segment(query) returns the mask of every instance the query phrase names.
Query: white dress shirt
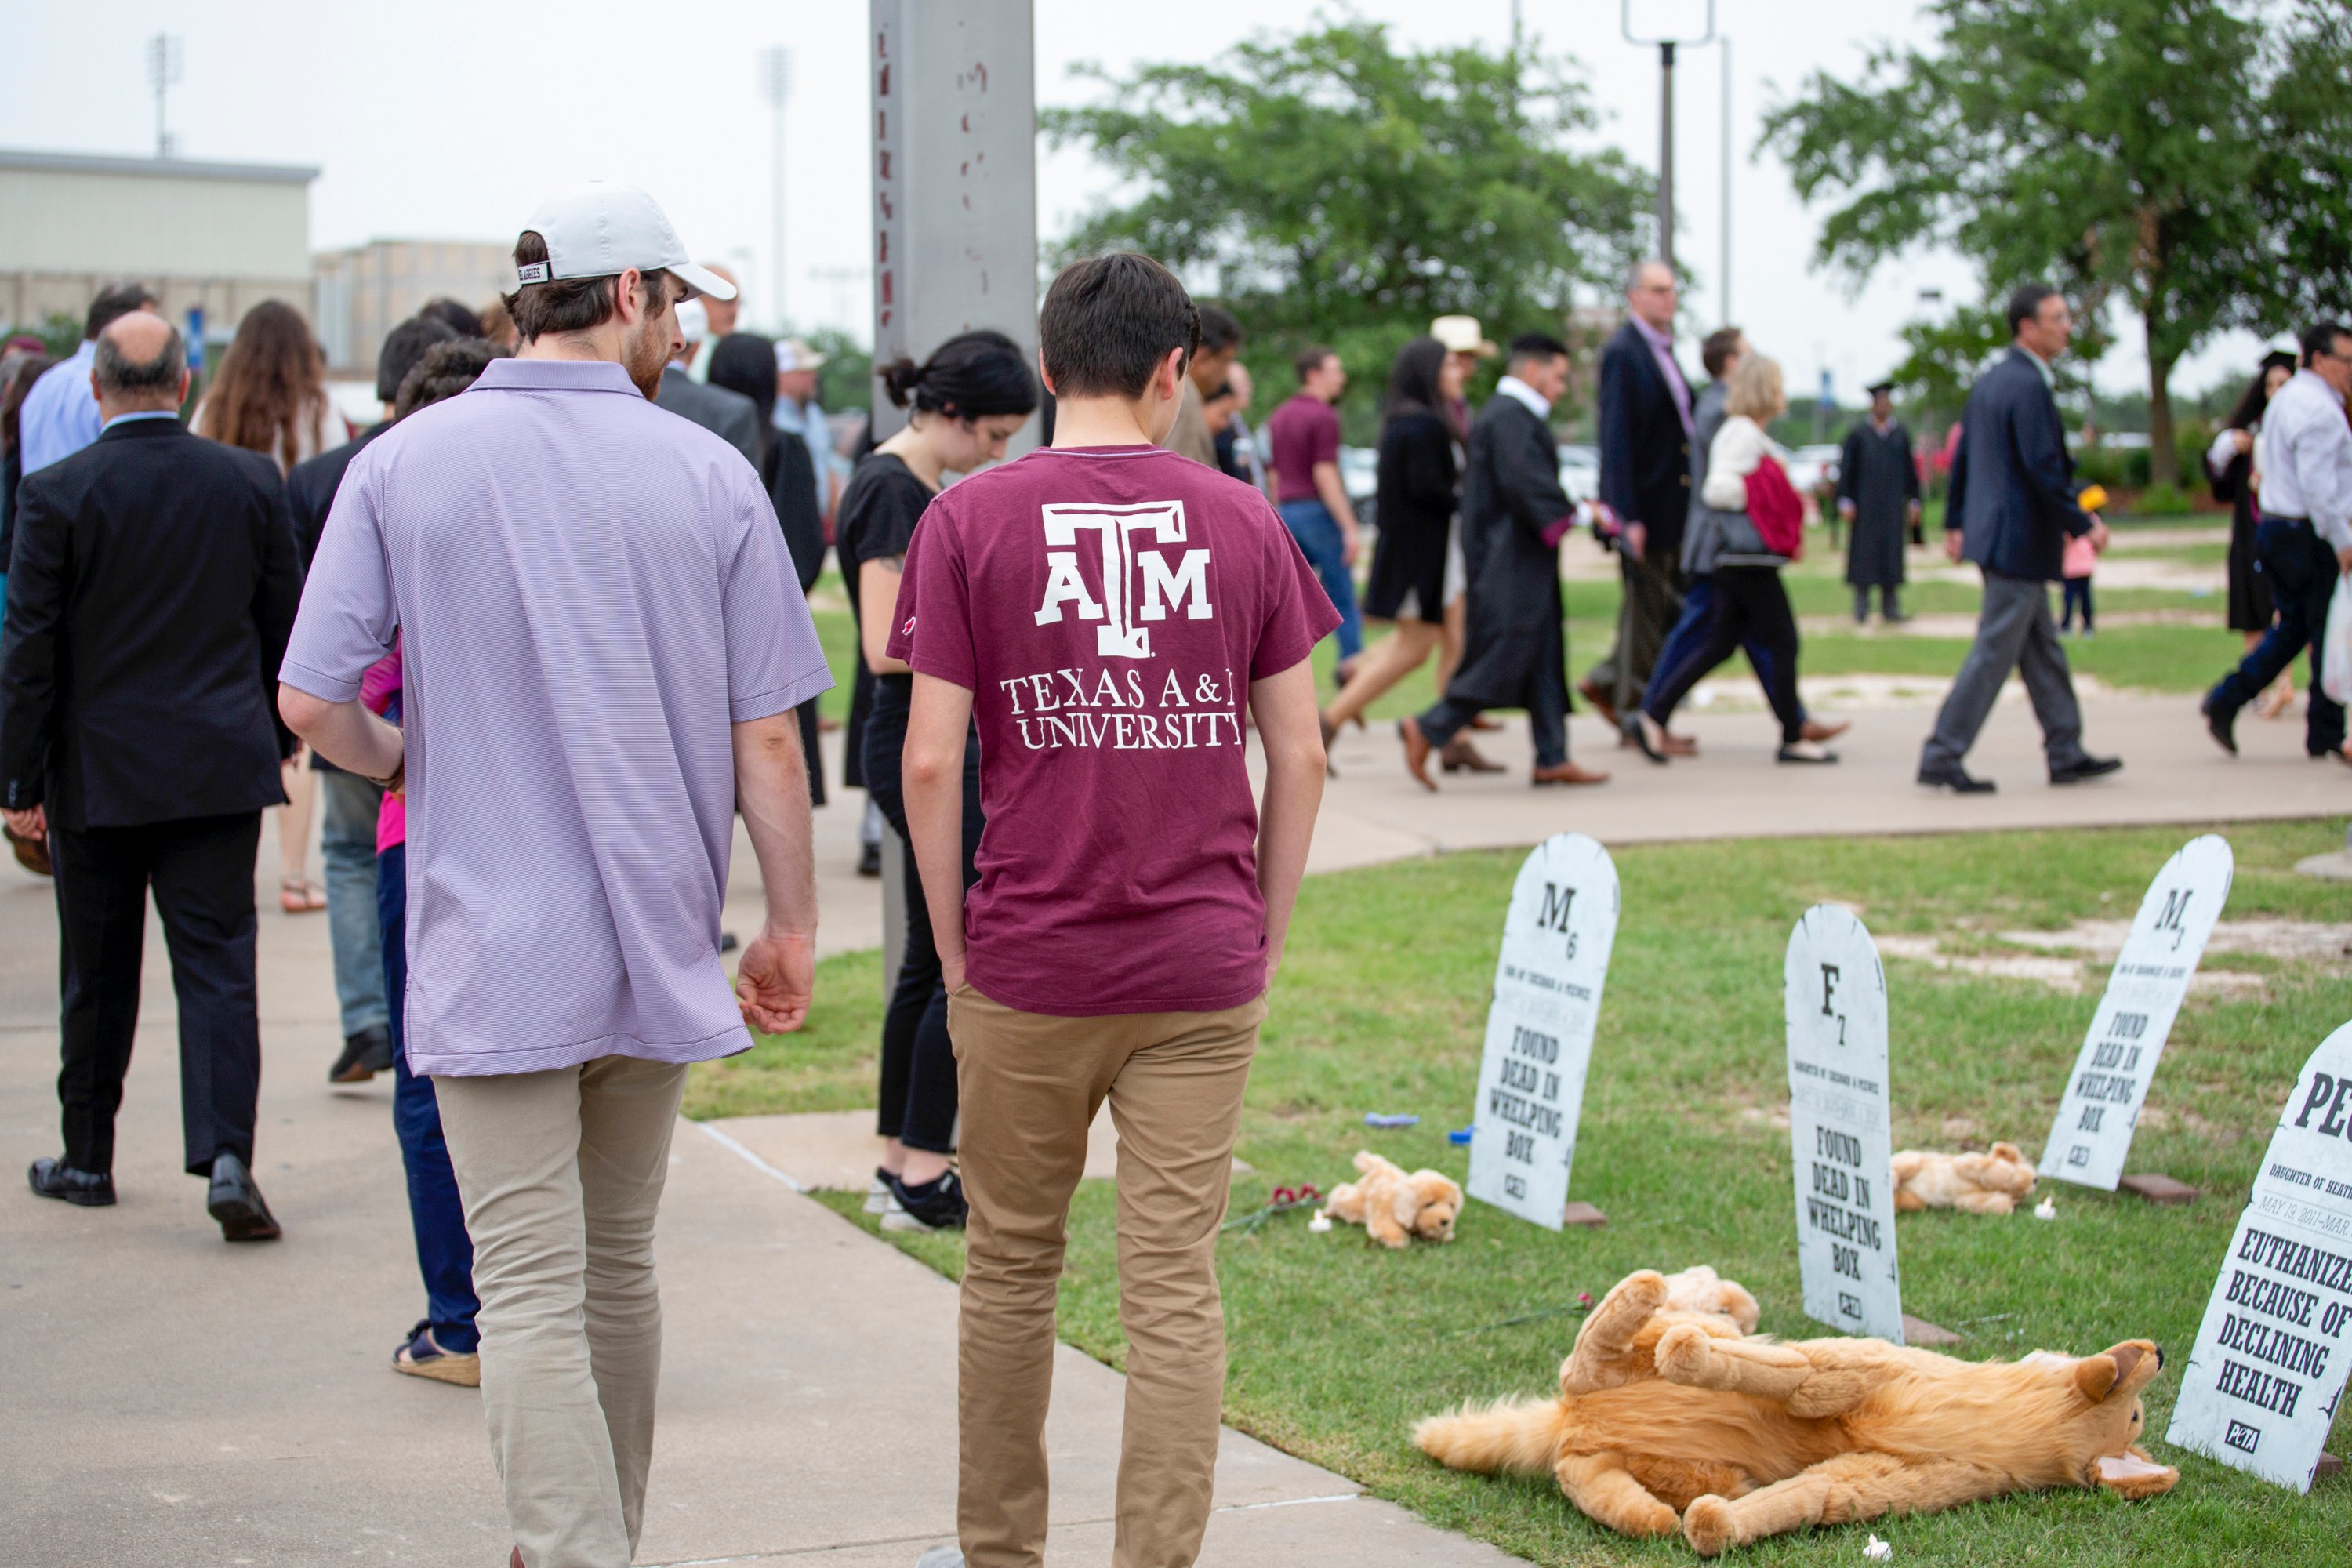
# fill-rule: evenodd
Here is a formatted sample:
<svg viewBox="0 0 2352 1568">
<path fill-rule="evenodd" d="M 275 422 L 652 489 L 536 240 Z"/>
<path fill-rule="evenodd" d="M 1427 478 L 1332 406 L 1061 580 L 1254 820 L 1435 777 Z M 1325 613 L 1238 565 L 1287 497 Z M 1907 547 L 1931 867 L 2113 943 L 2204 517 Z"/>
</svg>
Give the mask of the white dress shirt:
<svg viewBox="0 0 2352 1568">
<path fill-rule="evenodd" d="M 2257 439 L 2254 462 L 2263 476 L 2258 505 L 2264 515 L 2307 519 L 2317 534 L 2336 551 L 2352 547 L 2352 425 L 2347 425 L 2344 398 L 2317 374 L 2300 368 L 2268 404 Z"/>
<path fill-rule="evenodd" d="M 1507 374 L 1499 379 L 1496 390 L 1498 395 L 1508 395 L 1527 407 L 1540 420 L 1548 422 L 1551 407 L 1550 400 L 1545 398 L 1527 383 L 1513 375 Z"/>
</svg>

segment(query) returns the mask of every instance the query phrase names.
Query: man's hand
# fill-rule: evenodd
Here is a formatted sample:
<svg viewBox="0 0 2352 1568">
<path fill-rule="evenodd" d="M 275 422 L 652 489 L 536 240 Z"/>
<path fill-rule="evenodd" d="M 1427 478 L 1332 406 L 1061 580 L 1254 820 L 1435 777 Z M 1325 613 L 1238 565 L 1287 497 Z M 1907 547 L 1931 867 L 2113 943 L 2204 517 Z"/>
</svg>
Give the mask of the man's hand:
<svg viewBox="0 0 2352 1568">
<path fill-rule="evenodd" d="M 1626 554 L 1632 559 L 1642 560 L 1646 558 L 1647 533 L 1645 525 L 1638 521 L 1624 523 L 1622 535 Z"/>
<path fill-rule="evenodd" d="M 4 817 L 10 830 L 20 838 L 45 843 L 48 836 L 45 806 L 37 805 L 27 810 L 7 810 L 0 813 L 0 817 Z"/>
<path fill-rule="evenodd" d="M 1923 518 L 1923 506 L 1919 500 L 1912 500 L 1907 503 L 1906 514 L 1908 521 L 1916 525 Z"/>
<path fill-rule="evenodd" d="M 2105 552 L 2111 540 L 2111 531 L 2099 514 L 2094 512 L 2091 516 L 2092 527 L 2087 536 L 2095 552 Z"/>
<path fill-rule="evenodd" d="M 1357 563 L 1360 553 L 1360 530 L 1352 521 L 1342 527 L 1342 560 L 1344 564 L 1351 567 Z"/>
<path fill-rule="evenodd" d="M 2233 429 L 2228 433 L 2237 452 L 2243 454 L 2251 452 L 2254 445 L 2254 438 L 2251 433 L 2242 429 Z"/>
<path fill-rule="evenodd" d="M 1945 538 L 1945 552 L 1948 560 L 1955 563 L 1961 562 L 1964 538 L 1963 531 L 1956 529 L 1946 530 Z"/>
<path fill-rule="evenodd" d="M 1842 519 L 1851 521 L 1855 517 L 1857 510 L 1856 505 L 1852 500 L 1840 500 L 1837 504 L 1837 512 Z"/>
<path fill-rule="evenodd" d="M 950 994 L 963 987 L 966 982 L 967 956 L 966 952 L 959 952 L 953 955 L 940 954 L 943 987 Z"/>
<path fill-rule="evenodd" d="M 2352 546 L 2348 546 L 2336 552 L 2339 566 L 2339 572 L 2343 574 L 2352 574 Z M 36 807 L 37 816 L 39 808 Z M 16 814 L 10 814 L 12 817 Z"/>
<path fill-rule="evenodd" d="M 801 1028 L 812 1000 L 814 978 L 814 937 L 808 933 L 763 931 L 744 948 L 739 965 L 735 991 L 745 1023 L 766 1033 L 790 1033 Z"/>
</svg>

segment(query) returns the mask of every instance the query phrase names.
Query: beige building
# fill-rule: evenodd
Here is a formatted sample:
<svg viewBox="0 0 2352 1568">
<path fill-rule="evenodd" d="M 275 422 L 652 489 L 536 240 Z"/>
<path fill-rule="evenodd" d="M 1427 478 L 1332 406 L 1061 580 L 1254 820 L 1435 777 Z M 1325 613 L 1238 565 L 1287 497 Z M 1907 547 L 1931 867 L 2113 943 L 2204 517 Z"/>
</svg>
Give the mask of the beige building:
<svg viewBox="0 0 2352 1568">
<path fill-rule="evenodd" d="M 80 321 L 93 295 L 108 283 L 134 279 L 154 287 L 175 321 L 192 306 L 205 309 L 208 339 L 223 340 L 248 308 L 265 299 L 279 298 L 309 315 L 312 296 L 308 196 L 315 168 L 0 150 L 0 320 L 32 327 L 56 312 Z"/>
<path fill-rule="evenodd" d="M 380 240 L 350 249 L 320 253 L 315 257 L 316 326 L 330 364 L 338 373 L 372 377 L 378 350 L 386 332 L 431 300 L 447 296 L 477 310 L 515 287 L 510 242 Z"/>
</svg>

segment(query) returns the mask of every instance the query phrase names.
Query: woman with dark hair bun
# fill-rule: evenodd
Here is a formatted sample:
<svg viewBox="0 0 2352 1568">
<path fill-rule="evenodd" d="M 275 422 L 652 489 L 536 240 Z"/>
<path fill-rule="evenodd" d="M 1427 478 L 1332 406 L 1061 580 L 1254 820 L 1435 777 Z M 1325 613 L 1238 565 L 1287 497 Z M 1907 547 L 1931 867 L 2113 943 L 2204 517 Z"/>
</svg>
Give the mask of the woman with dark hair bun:
<svg viewBox="0 0 2352 1568">
<path fill-rule="evenodd" d="M 2232 519 L 2227 559 L 2227 626 L 2242 634 L 2249 653 L 2273 624 L 2274 608 L 2269 584 L 2257 569 L 2254 536 L 2257 521 L 2252 466 L 2254 441 L 2269 400 L 2294 374 L 2297 360 L 2290 352 L 2275 350 L 2265 354 L 2256 373 L 2202 459 L 2214 499 L 2232 502 Z M 2262 718 L 2276 718 L 2292 704 L 2294 693 L 2292 671 L 2284 672 L 2255 705 Z"/>
<path fill-rule="evenodd" d="M 837 508 L 836 543 L 845 583 L 857 626 L 862 657 L 876 677 L 874 701 L 862 735 L 866 788 L 902 842 L 907 931 L 900 967 L 892 985 L 883 1029 L 877 1131 L 888 1141 L 866 1205 L 888 1229 L 919 1231 L 961 1226 L 966 1203 L 950 1164 L 958 1108 L 956 1066 L 947 1029 L 947 994 L 905 814 L 901 768 L 912 687 L 911 669 L 886 653 L 907 550 L 919 519 L 949 472 L 964 473 L 1003 458 L 1007 442 L 1037 407 L 1040 391 L 1025 353 L 1002 332 L 981 330 L 950 338 L 920 365 L 904 358 L 877 371 L 891 404 L 909 411 L 906 425 L 861 458 Z M 962 874 L 967 889 L 977 879 L 974 858 L 982 831 L 976 735 L 968 740 L 964 757 Z"/>
<path fill-rule="evenodd" d="M 1374 518 L 1379 532 L 1363 608 L 1367 617 L 1394 622 L 1393 635 L 1362 657 L 1321 721 L 1327 748 L 1343 723 L 1360 721 L 1364 709 L 1439 651 L 1439 689 L 1460 654 L 1461 626 L 1445 611 L 1462 594 L 1462 559 L 1454 543 L 1464 433 L 1457 426 L 1465 362 L 1432 335 L 1407 342 L 1392 362 L 1378 449 Z M 1502 772 L 1463 735 L 1449 742 L 1440 753 L 1444 771 Z"/>
</svg>

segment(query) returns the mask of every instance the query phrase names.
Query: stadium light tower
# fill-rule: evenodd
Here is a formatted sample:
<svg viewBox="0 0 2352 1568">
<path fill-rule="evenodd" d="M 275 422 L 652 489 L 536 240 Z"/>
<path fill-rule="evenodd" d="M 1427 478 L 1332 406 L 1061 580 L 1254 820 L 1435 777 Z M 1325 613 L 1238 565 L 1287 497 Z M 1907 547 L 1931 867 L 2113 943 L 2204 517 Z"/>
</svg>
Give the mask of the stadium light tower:
<svg viewBox="0 0 2352 1568">
<path fill-rule="evenodd" d="M 1671 269 L 1674 265 L 1674 73 L 1676 49 L 1680 46 L 1699 47 L 1716 38 L 1716 0 L 1706 0 L 1705 32 L 1698 34 L 1645 36 L 1635 34 L 1633 16 L 1633 0 L 1622 0 L 1621 26 L 1625 41 L 1643 47 L 1657 47 L 1661 58 L 1661 115 L 1657 219 L 1658 226 L 1657 255 Z"/>
<path fill-rule="evenodd" d="M 147 70 L 155 100 L 156 127 L 156 157 L 162 159 L 173 156 L 175 142 L 166 128 L 165 109 L 167 89 L 181 81 L 184 66 L 183 41 L 180 36 L 160 33 L 146 40 Z"/>
<path fill-rule="evenodd" d="M 774 45 L 761 49 L 757 58 L 758 88 L 771 110 L 772 137 L 772 255 L 774 325 L 781 333 L 790 321 L 786 307 L 786 166 L 785 110 L 791 86 L 791 51 L 783 45 Z"/>
</svg>

